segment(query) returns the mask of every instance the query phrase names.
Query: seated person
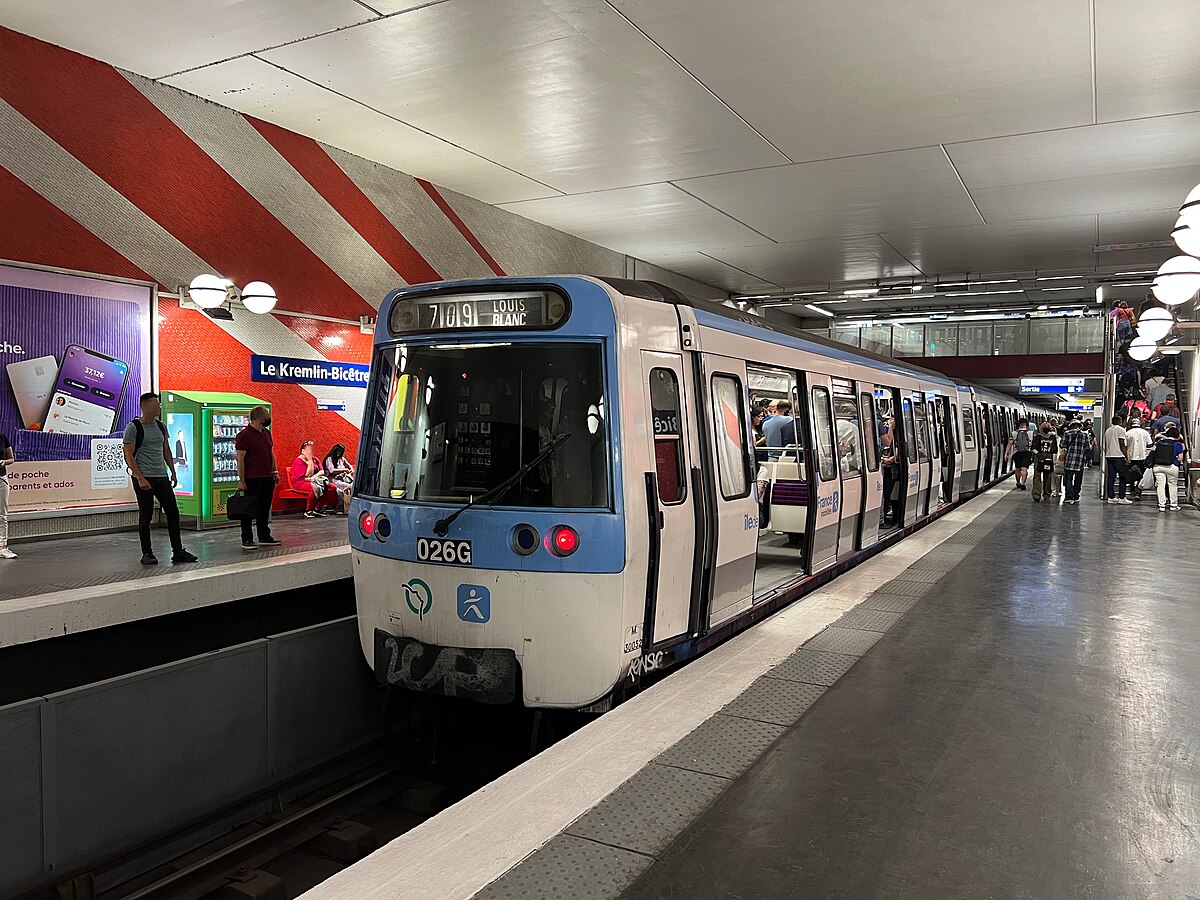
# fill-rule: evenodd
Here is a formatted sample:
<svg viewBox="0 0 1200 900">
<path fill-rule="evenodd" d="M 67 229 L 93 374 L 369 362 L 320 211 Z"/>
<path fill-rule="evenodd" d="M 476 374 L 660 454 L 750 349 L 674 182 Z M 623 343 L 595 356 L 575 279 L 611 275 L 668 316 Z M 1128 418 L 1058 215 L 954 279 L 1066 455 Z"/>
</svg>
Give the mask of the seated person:
<svg viewBox="0 0 1200 900">
<path fill-rule="evenodd" d="M 353 464 L 345 456 L 345 445 L 338 443 L 333 446 L 323 461 L 323 471 L 330 482 L 330 488 L 338 494 L 338 503 L 337 514 L 346 515 L 355 471 Z"/>
<path fill-rule="evenodd" d="M 325 514 L 323 510 L 337 502 L 337 491 L 331 488 L 329 480 L 320 469 L 313 455 L 313 441 L 304 441 L 301 446 L 299 454 L 289 469 L 289 485 L 292 490 L 307 495 L 305 517 L 312 518 Z"/>
</svg>

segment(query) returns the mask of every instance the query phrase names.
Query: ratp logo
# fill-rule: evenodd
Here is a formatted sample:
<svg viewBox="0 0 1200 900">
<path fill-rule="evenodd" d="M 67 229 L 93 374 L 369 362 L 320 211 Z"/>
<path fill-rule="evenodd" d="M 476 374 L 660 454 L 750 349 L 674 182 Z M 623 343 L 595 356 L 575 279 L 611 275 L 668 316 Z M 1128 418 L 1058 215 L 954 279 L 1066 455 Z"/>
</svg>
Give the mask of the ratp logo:
<svg viewBox="0 0 1200 900">
<path fill-rule="evenodd" d="M 422 620 L 432 607 L 432 593 L 430 588 L 423 580 L 414 578 L 402 586 L 406 604 L 410 610 Z"/>
</svg>

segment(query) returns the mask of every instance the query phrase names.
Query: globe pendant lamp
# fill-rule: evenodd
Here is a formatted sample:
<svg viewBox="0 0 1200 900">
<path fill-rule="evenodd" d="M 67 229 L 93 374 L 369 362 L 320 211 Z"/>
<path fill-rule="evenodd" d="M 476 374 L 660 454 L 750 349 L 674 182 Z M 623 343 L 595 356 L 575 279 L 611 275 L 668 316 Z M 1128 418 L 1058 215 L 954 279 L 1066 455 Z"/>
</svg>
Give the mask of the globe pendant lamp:
<svg viewBox="0 0 1200 900">
<path fill-rule="evenodd" d="M 1200 222 L 1197 222 L 1195 227 L 1188 222 L 1187 218 L 1181 215 L 1171 232 L 1171 236 L 1180 250 L 1185 254 L 1195 257 L 1200 257 Z"/>
<path fill-rule="evenodd" d="M 1180 210 L 1180 219 L 1195 227 L 1200 227 L 1200 183 L 1189 192 Z"/>
<path fill-rule="evenodd" d="M 1173 257 L 1162 264 L 1154 280 L 1152 292 L 1159 301 L 1167 305 L 1178 305 L 1186 302 L 1192 298 L 1200 288 L 1200 259 L 1181 255 Z"/>
<path fill-rule="evenodd" d="M 200 274 L 191 281 L 188 290 L 188 296 L 197 306 L 203 309 L 213 309 L 219 307 L 225 302 L 227 294 L 227 285 L 225 281 L 213 274 Z"/>
<path fill-rule="evenodd" d="M 1153 307 L 1142 313 L 1137 322 L 1137 333 L 1139 337 L 1147 338 L 1153 341 L 1159 341 L 1169 333 L 1175 324 L 1173 316 L 1168 310 L 1161 307 Z"/>
<path fill-rule="evenodd" d="M 1138 361 L 1144 361 L 1149 359 L 1157 350 L 1157 343 L 1153 340 L 1147 337 L 1139 336 L 1131 342 L 1127 352 L 1131 359 Z"/>
<path fill-rule="evenodd" d="M 277 299 L 274 289 L 265 282 L 254 281 L 247 284 L 241 293 L 241 300 L 243 305 L 248 311 L 258 314 L 265 314 L 269 312 L 275 307 Z"/>
</svg>

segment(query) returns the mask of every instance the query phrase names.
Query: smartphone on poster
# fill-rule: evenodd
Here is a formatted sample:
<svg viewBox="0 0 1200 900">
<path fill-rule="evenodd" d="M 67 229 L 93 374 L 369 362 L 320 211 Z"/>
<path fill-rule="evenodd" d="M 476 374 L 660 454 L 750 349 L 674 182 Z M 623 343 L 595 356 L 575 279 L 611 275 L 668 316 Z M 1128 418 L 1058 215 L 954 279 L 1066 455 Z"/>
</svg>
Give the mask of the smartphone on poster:
<svg viewBox="0 0 1200 900">
<path fill-rule="evenodd" d="M 121 406 L 129 375 L 129 365 L 123 361 L 73 343 L 65 349 L 46 415 L 44 431 L 84 435 L 106 435 L 112 433 Z"/>
<path fill-rule="evenodd" d="M 17 404 L 24 428 L 28 430 L 40 430 L 43 426 L 50 398 L 54 388 L 59 367 L 57 359 L 51 355 L 37 358 L 10 363 L 6 366 L 7 376 Z"/>
</svg>

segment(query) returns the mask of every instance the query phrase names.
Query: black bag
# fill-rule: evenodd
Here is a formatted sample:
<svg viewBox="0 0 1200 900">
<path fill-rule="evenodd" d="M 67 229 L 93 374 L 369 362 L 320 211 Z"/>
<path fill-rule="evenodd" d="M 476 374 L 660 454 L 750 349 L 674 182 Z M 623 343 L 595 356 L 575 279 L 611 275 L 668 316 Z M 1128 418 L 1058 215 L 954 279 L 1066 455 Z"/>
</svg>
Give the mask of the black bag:
<svg viewBox="0 0 1200 900">
<path fill-rule="evenodd" d="M 1042 472 L 1052 473 L 1054 469 L 1054 455 L 1044 455 L 1038 462 L 1038 470 Z"/>
<path fill-rule="evenodd" d="M 1155 443 L 1153 462 L 1155 466 L 1171 466 L 1175 465 L 1175 441 L 1171 440 L 1163 441 L 1161 440 Z"/>
<path fill-rule="evenodd" d="M 228 498 L 226 502 L 226 515 L 231 520 L 237 520 L 252 519 L 257 515 L 258 507 L 257 499 L 240 490 Z"/>
</svg>

